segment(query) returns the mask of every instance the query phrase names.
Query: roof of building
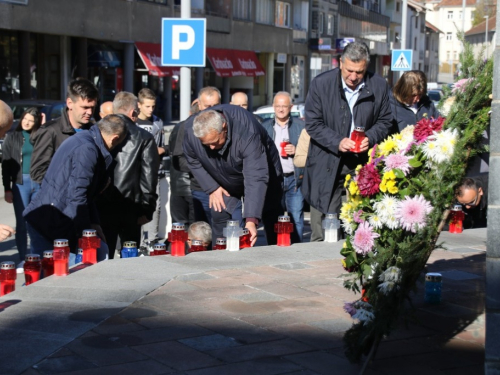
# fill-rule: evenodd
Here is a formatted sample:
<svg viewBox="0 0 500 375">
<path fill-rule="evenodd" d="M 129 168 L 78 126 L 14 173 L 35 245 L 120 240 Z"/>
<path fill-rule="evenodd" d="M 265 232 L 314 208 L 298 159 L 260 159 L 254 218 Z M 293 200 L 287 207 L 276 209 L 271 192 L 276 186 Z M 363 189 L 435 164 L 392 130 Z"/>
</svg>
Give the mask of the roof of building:
<svg viewBox="0 0 500 375">
<path fill-rule="evenodd" d="M 439 4 L 438 2 L 438 7 L 462 7 L 463 5 L 463 1 L 461 0 L 442 0 Z M 475 7 L 477 2 L 476 0 L 466 0 L 466 6 Z"/>
<path fill-rule="evenodd" d="M 465 33 L 465 36 L 467 36 L 479 34 L 485 34 L 486 30 L 486 20 L 473 27 Z M 496 29 L 496 16 L 495 16 L 488 18 L 488 32 L 495 31 Z"/>
<path fill-rule="evenodd" d="M 445 33 L 432 24 L 430 22 L 426 21 L 424 25 L 435 32 L 440 33 Z"/>
<path fill-rule="evenodd" d="M 427 9 L 426 9 L 424 5 L 419 3 L 418 1 L 412 0 L 408 0 L 407 2 L 408 6 L 412 8 L 418 12 L 426 12 Z"/>
</svg>

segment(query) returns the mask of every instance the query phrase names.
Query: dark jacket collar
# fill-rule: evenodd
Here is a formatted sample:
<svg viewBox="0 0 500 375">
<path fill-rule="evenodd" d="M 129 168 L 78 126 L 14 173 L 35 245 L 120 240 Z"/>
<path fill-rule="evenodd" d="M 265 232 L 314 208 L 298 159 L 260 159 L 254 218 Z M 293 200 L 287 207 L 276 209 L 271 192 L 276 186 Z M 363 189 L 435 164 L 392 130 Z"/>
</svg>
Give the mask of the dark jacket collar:
<svg viewBox="0 0 500 375">
<path fill-rule="evenodd" d="M 111 164 L 113 160 L 113 158 L 110 152 L 107 148 L 102 137 L 102 135 L 97 125 L 94 125 L 88 130 L 98 148 L 103 156 L 105 162 L 106 168 L 107 170 Z"/>
</svg>

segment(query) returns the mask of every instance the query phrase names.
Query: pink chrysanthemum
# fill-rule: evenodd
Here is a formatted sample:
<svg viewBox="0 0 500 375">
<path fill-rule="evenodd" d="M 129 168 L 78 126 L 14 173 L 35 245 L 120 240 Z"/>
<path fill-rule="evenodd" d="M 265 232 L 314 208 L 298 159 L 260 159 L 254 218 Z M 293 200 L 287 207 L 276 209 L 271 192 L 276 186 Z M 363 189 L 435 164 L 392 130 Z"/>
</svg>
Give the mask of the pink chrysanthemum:
<svg viewBox="0 0 500 375">
<path fill-rule="evenodd" d="M 389 171 L 393 169 L 400 169 L 405 175 L 405 177 L 410 170 L 409 159 L 407 156 L 397 153 L 399 154 L 391 154 L 386 157 L 385 162 L 385 166 L 384 170 Z"/>
<path fill-rule="evenodd" d="M 363 223 L 365 220 L 360 216 L 364 213 L 363 212 L 362 210 L 359 210 L 353 214 L 353 218 L 355 222 L 359 224 L 359 223 Z"/>
<path fill-rule="evenodd" d="M 398 206 L 395 213 L 395 217 L 399 220 L 401 227 L 406 230 L 416 233 L 416 231 L 425 227 L 427 215 L 430 214 L 433 208 L 429 202 L 421 195 L 412 198 L 408 197 L 398 203 Z"/>
<path fill-rule="evenodd" d="M 356 253 L 364 255 L 371 251 L 374 246 L 374 240 L 380 236 L 379 234 L 373 231 L 373 227 L 366 221 L 359 225 L 357 229 L 354 234 L 354 238 L 352 244 L 356 252 Z"/>
<path fill-rule="evenodd" d="M 367 164 L 360 169 L 356 180 L 359 189 L 362 196 L 368 196 L 373 195 L 379 192 L 379 187 L 381 180 L 378 172 L 373 164 Z"/>
</svg>

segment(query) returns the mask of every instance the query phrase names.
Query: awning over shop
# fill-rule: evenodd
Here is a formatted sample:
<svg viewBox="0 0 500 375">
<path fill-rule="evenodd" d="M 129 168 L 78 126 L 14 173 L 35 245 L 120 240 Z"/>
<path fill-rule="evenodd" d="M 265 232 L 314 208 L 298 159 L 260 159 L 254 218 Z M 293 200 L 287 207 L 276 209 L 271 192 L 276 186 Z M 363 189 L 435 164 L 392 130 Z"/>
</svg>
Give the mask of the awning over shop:
<svg viewBox="0 0 500 375">
<path fill-rule="evenodd" d="M 115 68 L 120 66 L 121 62 L 116 53 L 112 48 L 104 44 L 89 44 L 87 49 L 88 59 L 88 66 L 92 67 Z"/>
<path fill-rule="evenodd" d="M 207 48 L 207 55 L 209 60 L 217 75 L 221 77 L 226 77 L 245 76 L 252 77 L 265 75 L 265 71 L 256 55 L 254 51 L 233 50 L 221 49 Z"/>
<path fill-rule="evenodd" d="M 137 49 L 139 55 L 144 64 L 149 71 L 150 75 L 161 77 L 167 77 L 175 75 L 180 76 L 180 68 L 176 67 L 165 67 L 161 66 L 161 45 L 159 44 L 140 42 L 136 42 L 135 45 Z"/>
</svg>

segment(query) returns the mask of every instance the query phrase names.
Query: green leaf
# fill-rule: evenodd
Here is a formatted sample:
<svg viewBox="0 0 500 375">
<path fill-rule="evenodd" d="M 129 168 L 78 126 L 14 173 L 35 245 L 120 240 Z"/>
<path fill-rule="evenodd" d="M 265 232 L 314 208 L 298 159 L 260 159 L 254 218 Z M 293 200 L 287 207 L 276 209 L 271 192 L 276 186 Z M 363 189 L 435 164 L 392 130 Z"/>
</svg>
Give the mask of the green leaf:
<svg viewBox="0 0 500 375">
<path fill-rule="evenodd" d="M 396 178 L 400 179 L 404 179 L 405 177 L 404 173 L 399 169 L 393 169 L 394 175 L 395 173 Z"/>
<path fill-rule="evenodd" d="M 423 165 L 422 164 L 420 161 L 420 160 L 419 161 L 417 157 L 415 157 L 409 160 L 409 165 L 414 168 L 417 168 Z"/>
</svg>

